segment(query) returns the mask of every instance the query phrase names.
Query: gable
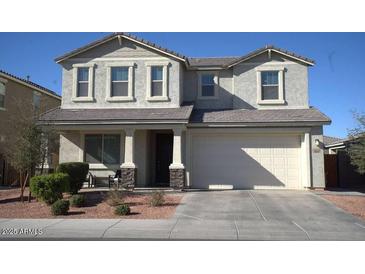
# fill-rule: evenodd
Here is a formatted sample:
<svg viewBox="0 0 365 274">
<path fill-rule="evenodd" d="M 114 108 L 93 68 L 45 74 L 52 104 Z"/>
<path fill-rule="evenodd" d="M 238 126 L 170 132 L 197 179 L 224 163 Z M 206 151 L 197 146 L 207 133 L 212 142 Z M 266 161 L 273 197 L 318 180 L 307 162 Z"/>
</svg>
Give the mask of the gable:
<svg viewBox="0 0 365 274">
<path fill-rule="evenodd" d="M 266 47 L 259 49 L 239 58 L 228 64 L 225 67 L 229 68 L 244 62 L 258 62 L 263 63 L 261 62 L 277 61 L 281 62 L 288 61 L 293 61 L 299 64 L 302 64 L 308 66 L 313 66 L 315 62 L 310 59 L 282 49 L 271 46 L 266 46 Z"/>
<path fill-rule="evenodd" d="M 186 57 L 168 49 L 159 46 L 155 44 L 128 34 L 122 33 L 115 33 L 110 35 L 67 53 L 55 59 L 56 62 L 59 63 L 71 58 L 89 58 L 112 57 L 147 57 L 166 56 L 181 62 L 187 63 L 187 59 Z"/>
<path fill-rule="evenodd" d="M 117 38 L 110 41 L 81 53 L 74 56 L 71 58 L 99 58 L 104 57 L 108 58 L 127 57 L 157 57 L 162 55 L 157 53 L 149 49 L 144 48 L 130 41 L 126 40 L 122 40 L 120 44 Z"/>
</svg>

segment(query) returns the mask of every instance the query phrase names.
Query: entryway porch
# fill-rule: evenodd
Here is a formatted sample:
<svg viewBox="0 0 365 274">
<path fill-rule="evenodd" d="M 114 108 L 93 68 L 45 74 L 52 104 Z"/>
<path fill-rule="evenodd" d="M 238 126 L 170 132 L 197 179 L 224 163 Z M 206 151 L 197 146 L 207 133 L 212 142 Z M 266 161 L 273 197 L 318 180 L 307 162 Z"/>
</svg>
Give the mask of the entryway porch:
<svg viewBox="0 0 365 274">
<path fill-rule="evenodd" d="M 90 166 L 90 171 L 96 178 L 96 186 L 108 186 L 108 177 L 115 174 L 117 170 L 120 170 L 121 176 L 120 180 L 122 184 L 126 183 L 131 185 L 135 188 L 167 188 L 180 189 L 184 187 L 185 175 L 185 168 L 183 162 L 183 155 L 182 151 L 185 137 L 185 127 L 180 125 L 176 126 L 152 126 L 146 127 L 140 126 L 127 126 L 122 129 L 115 129 L 110 127 L 86 128 L 75 130 L 68 129 L 61 132 L 60 151 L 60 162 L 83 161 L 88 162 Z"/>
</svg>

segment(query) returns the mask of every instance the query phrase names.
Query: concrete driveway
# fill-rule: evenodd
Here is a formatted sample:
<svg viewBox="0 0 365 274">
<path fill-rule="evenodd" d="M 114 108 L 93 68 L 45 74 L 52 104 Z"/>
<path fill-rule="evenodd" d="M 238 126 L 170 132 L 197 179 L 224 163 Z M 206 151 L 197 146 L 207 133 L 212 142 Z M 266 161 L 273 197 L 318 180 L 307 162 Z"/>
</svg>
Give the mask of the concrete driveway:
<svg viewBox="0 0 365 274">
<path fill-rule="evenodd" d="M 1 234 L 0 239 L 125 239 L 150 239 L 159 240 L 168 239 L 179 240 L 183 239 L 200 240 L 365 240 L 365 222 L 341 210 L 322 198 L 310 192 L 298 191 L 256 190 L 258 191 L 226 191 L 204 192 L 187 192 L 173 218 L 166 220 L 102 220 L 98 219 L 78 220 L 47 219 L 39 220 L 0 219 Z M 34 233 L 34 229 L 40 229 L 41 233 Z M 9 234 L 11 229 L 18 234 Z M 24 229 L 29 229 L 28 233 L 24 233 Z"/>
</svg>

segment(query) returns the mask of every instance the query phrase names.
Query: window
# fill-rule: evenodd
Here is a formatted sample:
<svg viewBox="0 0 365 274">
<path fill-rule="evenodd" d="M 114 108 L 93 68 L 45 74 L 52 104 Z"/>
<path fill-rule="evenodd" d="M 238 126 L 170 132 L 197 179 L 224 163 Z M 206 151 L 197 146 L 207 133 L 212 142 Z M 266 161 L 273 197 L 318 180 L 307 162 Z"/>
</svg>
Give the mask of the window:
<svg viewBox="0 0 365 274">
<path fill-rule="evenodd" d="M 120 134 L 89 134 L 85 136 L 85 146 L 84 150 L 85 152 L 84 157 L 85 161 L 91 164 L 99 164 L 101 163 L 107 165 L 116 164 L 120 164 Z"/>
<path fill-rule="evenodd" d="M 39 92 L 35 91 L 33 91 L 33 104 L 34 110 L 35 112 L 39 112 L 41 103 L 41 94 Z"/>
<path fill-rule="evenodd" d="M 6 88 L 5 83 L 4 83 L 0 81 L 0 109 L 5 109 L 5 98 Z"/>
<path fill-rule="evenodd" d="M 77 85 L 77 97 L 87 97 L 88 95 L 89 77 L 89 69 L 87 68 L 78 68 Z"/>
<path fill-rule="evenodd" d="M 279 99 L 279 92 L 278 75 L 278 71 L 264 71 L 262 72 L 261 73 L 261 77 L 262 93 L 261 91 L 262 100 L 275 100 Z"/>
<path fill-rule="evenodd" d="M 88 102 L 93 101 L 93 86 L 94 68 L 94 64 L 74 64 L 73 67 L 73 95 L 72 99 L 73 101 L 82 102 Z"/>
<path fill-rule="evenodd" d="M 256 69 L 257 73 L 257 103 L 263 105 L 285 104 L 284 97 L 284 68 L 280 67 L 262 67 Z"/>
<path fill-rule="evenodd" d="M 117 63 L 113 63 L 107 64 L 107 82 L 106 89 L 107 87 L 106 97 L 106 101 L 112 102 L 125 101 L 134 101 L 133 94 L 133 77 L 134 63 L 130 62 L 119 62 Z"/>
<path fill-rule="evenodd" d="M 152 76 L 151 77 L 152 82 L 151 85 L 151 95 L 152 97 L 157 96 L 162 96 L 163 94 L 163 67 L 161 66 L 153 66 L 151 69 Z"/>
<path fill-rule="evenodd" d="M 111 95 L 112 97 L 119 96 L 128 96 L 128 67 L 114 67 L 112 68 L 111 69 Z"/>
<path fill-rule="evenodd" d="M 217 73 L 209 73 L 205 72 L 199 74 L 199 91 L 198 95 L 199 99 L 213 99 L 218 97 L 218 77 Z"/>
<path fill-rule="evenodd" d="M 169 101 L 168 94 L 168 69 L 169 63 L 162 61 L 160 62 L 146 63 L 147 69 L 147 101 Z"/>
<path fill-rule="evenodd" d="M 211 74 L 203 74 L 201 80 L 201 96 L 204 97 L 208 96 L 210 97 L 214 96 L 214 92 L 215 86 L 214 79 L 215 75 Z"/>
</svg>

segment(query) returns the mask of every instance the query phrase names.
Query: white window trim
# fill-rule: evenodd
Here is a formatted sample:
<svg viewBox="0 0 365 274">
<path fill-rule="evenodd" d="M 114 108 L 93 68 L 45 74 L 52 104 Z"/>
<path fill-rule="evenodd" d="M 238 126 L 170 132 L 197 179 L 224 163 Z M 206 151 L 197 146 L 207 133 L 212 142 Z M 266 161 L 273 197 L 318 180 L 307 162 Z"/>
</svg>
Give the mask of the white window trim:
<svg viewBox="0 0 365 274">
<path fill-rule="evenodd" d="M 84 64 L 74 64 L 73 67 L 73 86 L 72 91 L 73 89 L 72 96 L 72 101 L 77 102 L 90 102 L 94 101 L 93 93 L 94 77 L 94 70 L 95 64 L 93 63 L 88 63 Z M 77 96 L 78 78 L 78 68 L 86 68 L 84 67 L 89 68 L 88 91 L 88 96 L 86 97 L 79 97 Z"/>
<path fill-rule="evenodd" d="M 147 90 L 146 91 L 146 100 L 149 101 L 154 102 L 158 102 L 169 101 L 168 92 L 168 66 L 171 64 L 167 61 L 158 61 L 154 62 L 147 62 L 145 63 L 146 67 L 146 72 L 147 76 L 146 83 Z M 152 96 L 151 91 L 152 93 L 151 76 L 151 67 L 154 66 L 162 66 L 163 68 L 163 79 L 162 92 L 162 96 Z"/>
<path fill-rule="evenodd" d="M 213 72 L 209 72 L 205 71 L 207 72 L 198 72 L 198 99 L 201 100 L 210 100 L 214 99 L 215 100 L 219 98 L 219 92 L 218 94 L 219 88 L 219 74 L 217 71 Z M 214 84 L 215 82 L 214 89 L 214 96 L 203 96 L 202 93 L 202 76 L 205 75 L 211 75 L 213 74 L 214 76 Z"/>
<path fill-rule="evenodd" d="M 284 95 L 284 72 L 285 68 L 281 67 L 264 67 L 262 68 L 256 68 L 257 78 L 257 104 L 262 105 L 281 105 L 285 104 Z M 262 100 L 262 89 L 261 72 L 265 72 L 263 71 L 277 71 L 278 73 L 278 99 L 270 100 Z"/>
<path fill-rule="evenodd" d="M 5 91 L 3 95 L 4 95 L 4 107 L 0 107 L 1 112 L 2 111 L 6 111 L 5 104 L 6 90 L 6 85 L 8 81 L 9 80 L 3 79 L 5 78 L 0 78 L 0 82 L 4 84 L 5 86 Z"/>
<path fill-rule="evenodd" d="M 106 65 L 107 69 L 106 96 L 106 101 L 109 102 L 130 102 L 135 100 L 134 95 L 133 89 L 134 77 L 134 71 L 135 63 L 133 62 L 114 62 L 112 63 L 107 63 Z M 113 67 L 128 67 L 128 96 L 111 96 L 112 91 L 111 86 L 112 88 L 111 81 L 111 71 Z"/>
</svg>

